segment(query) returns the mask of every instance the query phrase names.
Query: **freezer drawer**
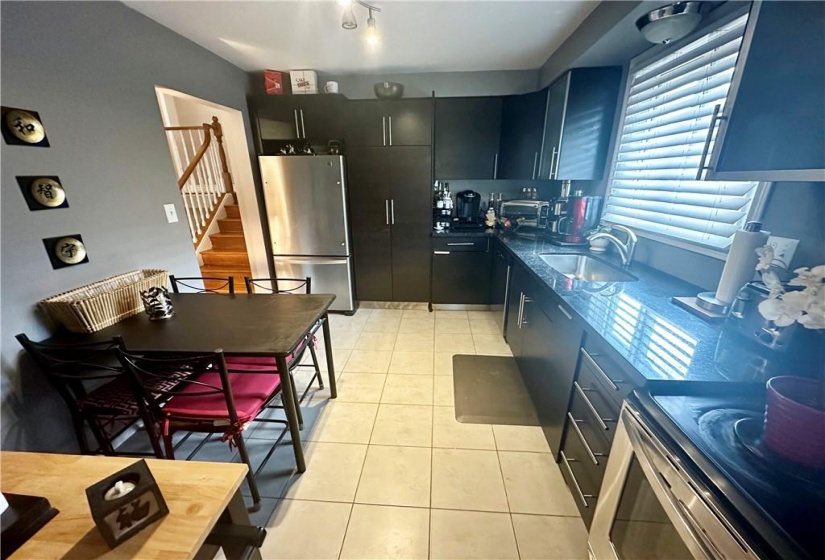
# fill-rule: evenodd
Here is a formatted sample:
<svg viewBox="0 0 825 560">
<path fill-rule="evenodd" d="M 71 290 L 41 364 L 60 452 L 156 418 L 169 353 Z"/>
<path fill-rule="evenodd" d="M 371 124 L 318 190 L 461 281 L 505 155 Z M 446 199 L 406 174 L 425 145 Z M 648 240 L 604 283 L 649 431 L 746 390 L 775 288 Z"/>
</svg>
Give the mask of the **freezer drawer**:
<svg viewBox="0 0 825 560">
<path fill-rule="evenodd" d="M 336 298 L 329 310 L 334 311 L 354 311 L 353 281 L 351 257 L 275 257 L 274 259 L 276 276 L 280 278 L 311 278 L 312 294 L 331 293 L 336 294 Z"/>
</svg>

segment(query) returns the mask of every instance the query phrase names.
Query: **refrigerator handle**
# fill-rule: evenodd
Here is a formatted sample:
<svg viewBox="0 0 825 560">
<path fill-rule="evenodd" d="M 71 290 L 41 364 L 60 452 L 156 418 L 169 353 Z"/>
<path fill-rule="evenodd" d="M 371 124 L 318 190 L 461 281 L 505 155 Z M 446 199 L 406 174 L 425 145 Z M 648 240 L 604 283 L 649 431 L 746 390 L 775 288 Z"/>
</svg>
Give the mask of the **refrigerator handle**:
<svg viewBox="0 0 825 560">
<path fill-rule="evenodd" d="M 385 198 L 385 217 L 386 225 L 390 225 L 389 212 L 389 200 Z"/>
<path fill-rule="evenodd" d="M 383 146 L 387 146 L 387 140 L 386 121 L 386 117 L 382 117 L 382 126 L 383 142 Z"/>
<path fill-rule="evenodd" d="M 302 134 L 302 138 L 306 139 L 306 134 L 304 120 L 303 110 L 301 108 L 300 111 L 300 118 Z"/>
<path fill-rule="evenodd" d="M 389 135 L 388 133 L 389 139 L 389 146 L 393 146 L 392 145 L 392 116 L 388 117 L 388 125 Z"/>
<path fill-rule="evenodd" d="M 391 221 L 391 225 L 395 225 L 394 208 L 394 199 L 390 199 L 390 211 Z"/>
<path fill-rule="evenodd" d="M 301 138 L 301 134 L 298 117 L 298 109 L 293 110 L 295 122 L 296 138 Z"/>
</svg>

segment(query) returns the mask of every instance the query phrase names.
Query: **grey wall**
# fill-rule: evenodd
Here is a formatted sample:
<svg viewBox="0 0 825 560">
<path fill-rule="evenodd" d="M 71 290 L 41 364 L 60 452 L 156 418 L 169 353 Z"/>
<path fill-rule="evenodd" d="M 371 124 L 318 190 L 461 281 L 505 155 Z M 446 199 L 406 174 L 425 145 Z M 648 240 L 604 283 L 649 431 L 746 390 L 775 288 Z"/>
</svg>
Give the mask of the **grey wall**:
<svg viewBox="0 0 825 560">
<path fill-rule="evenodd" d="M 39 372 L 19 360 L 20 349 L 13 335 L 21 331 L 38 340 L 51 332 L 33 309 L 39 299 L 112 275 L 140 268 L 164 268 L 182 276 L 199 272 L 185 221 L 167 225 L 161 205 L 175 202 L 179 216 L 184 216 L 153 86 L 161 85 L 246 112 L 247 73 L 118 2 L 6 2 L 0 4 L 2 19 L 2 105 L 39 110 L 52 145 L 48 149 L 2 145 L 2 339 L 2 448 L 50 451 L 71 451 L 76 447 L 63 404 L 54 397 Z M 70 208 L 30 213 L 17 186 L 15 175 L 58 174 L 66 189 Z M 88 248 L 90 263 L 53 271 L 40 239 L 74 232 L 82 234 Z"/>
</svg>

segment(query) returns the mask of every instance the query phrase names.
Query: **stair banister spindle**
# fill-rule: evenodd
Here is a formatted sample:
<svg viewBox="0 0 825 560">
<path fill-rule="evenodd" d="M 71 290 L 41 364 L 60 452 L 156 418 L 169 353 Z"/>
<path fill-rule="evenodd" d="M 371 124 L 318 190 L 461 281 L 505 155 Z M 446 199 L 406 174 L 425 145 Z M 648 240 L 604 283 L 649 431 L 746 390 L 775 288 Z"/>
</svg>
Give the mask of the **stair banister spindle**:
<svg viewBox="0 0 825 560">
<path fill-rule="evenodd" d="M 193 162 L 195 165 L 191 167 L 191 171 L 189 181 L 190 188 L 192 191 L 197 204 L 198 214 L 198 233 L 201 234 L 201 227 L 206 224 L 204 202 L 203 200 L 197 184 L 198 180 L 196 172 L 202 158 L 202 153 L 197 153 L 201 151 L 196 148 L 195 131 L 189 131 L 189 140 L 192 150 L 195 154 L 195 158 Z"/>
</svg>

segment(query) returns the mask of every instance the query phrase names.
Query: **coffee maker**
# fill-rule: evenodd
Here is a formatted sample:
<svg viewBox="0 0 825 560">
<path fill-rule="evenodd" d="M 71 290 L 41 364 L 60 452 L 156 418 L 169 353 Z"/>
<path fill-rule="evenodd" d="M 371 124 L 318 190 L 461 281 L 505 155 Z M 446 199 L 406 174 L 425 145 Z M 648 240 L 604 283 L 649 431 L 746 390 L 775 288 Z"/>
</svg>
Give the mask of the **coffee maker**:
<svg viewBox="0 0 825 560">
<path fill-rule="evenodd" d="M 475 191 L 469 190 L 466 190 L 456 193 L 456 201 L 455 216 L 453 220 L 453 229 L 475 229 L 480 227 L 479 219 L 481 200 L 481 195 Z"/>
<path fill-rule="evenodd" d="M 577 190 L 568 200 L 567 204 L 566 215 L 561 218 L 558 223 L 558 231 L 562 243 L 571 244 L 582 244 L 587 243 L 586 234 L 599 224 L 599 214 L 602 198 L 598 196 L 584 196 L 582 190 Z"/>
</svg>

